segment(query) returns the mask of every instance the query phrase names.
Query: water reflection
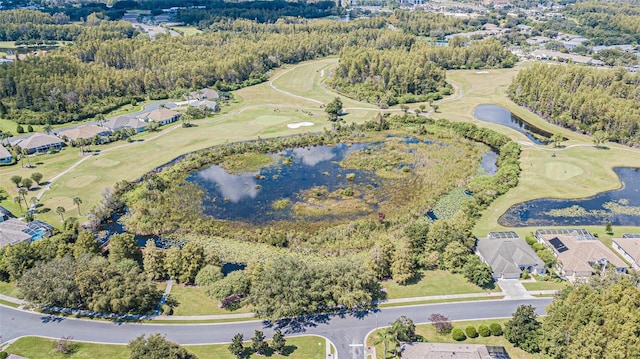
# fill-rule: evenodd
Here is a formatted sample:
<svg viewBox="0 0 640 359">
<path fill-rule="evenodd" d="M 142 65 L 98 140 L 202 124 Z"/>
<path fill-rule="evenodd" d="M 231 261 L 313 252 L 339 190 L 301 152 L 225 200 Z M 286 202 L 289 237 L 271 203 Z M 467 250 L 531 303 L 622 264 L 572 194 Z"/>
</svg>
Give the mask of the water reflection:
<svg viewBox="0 0 640 359">
<path fill-rule="evenodd" d="M 302 200 L 299 194 L 315 186 L 326 186 L 329 192 L 360 185 L 370 185 L 377 186 L 377 179 L 373 172 L 342 169 L 339 164 L 350 153 L 359 149 L 375 146 L 377 144 L 337 144 L 333 146 L 321 146 L 289 149 L 282 152 L 277 164 L 265 167 L 256 172 L 240 174 L 230 174 L 218 166 L 213 166 L 188 176 L 187 181 L 198 184 L 205 190 L 206 195 L 203 201 L 205 213 L 219 219 L 244 221 L 256 224 L 263 224 L 276 221 L 293 219 L 292 205 Z M 274 203 L 281 200 L 289 201 L 290 205 L 283 208 L 274 209 Z M 353 181 L 347 181 L 346 176 L 352 173 L 356 175 Z M 282 163 L 286 157 L 287 165 Z"/>
<path fill-rule="evenodd" d="M 499 218 L 498 224 L 509 227 L 544 226 L 558 226 L 605 225 L 610 220 L 613 225 L 640 226 L 640 168 L 615 168 L 614 170 L 623 184 L 623 188 L 617 190 L 604 192 L 589 198 L 579 199 L 537 199 L 512 206 Z"/>
<path fill-rule="evenodd" d="M 519 117 L 513 114 L 508 110 L 496 105 L 484 104 L 476 107 L 473 113 L 473 116 L 480 121 L 502 125 L 515 130 L 523 134 L 533 142 L 537 144 L 547 144 L 552 134 L 546 131 L 540 129 L 530 124 Z"/>
<path fill-rule="evenodd" d="M 229 173 L 219 166 L 214 166 L 201 171 L 197 176 L 203 181 L 214 184 L 218 187 L 221 196 L 227 200 L 236 203 L 245 198 L 254 198 L 258 195 L 257 182 L 255 175 L 259 172 L 251 172 L 238 175 Z"/>
</svg>

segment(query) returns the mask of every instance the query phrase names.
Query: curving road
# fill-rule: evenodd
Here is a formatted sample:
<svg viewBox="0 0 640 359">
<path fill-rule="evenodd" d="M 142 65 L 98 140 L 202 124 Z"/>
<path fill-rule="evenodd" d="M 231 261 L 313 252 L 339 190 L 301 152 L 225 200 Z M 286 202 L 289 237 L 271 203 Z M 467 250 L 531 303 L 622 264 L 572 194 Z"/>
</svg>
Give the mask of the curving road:
<svg viewBox="0 0 640 359">
<path fill-rule="evenodd" d="M 242 333 L 245 338 L 252 338 L 255 329 L 263 330 L 267 337 L 271 337 L 275 329 L 280 328 L 288 335 L 313 334 L 325 337 L 335 344 L 338 358 L 364 358 L 364 348 L 363 343 L 367 334 L 376 327 L 385 326 L 400 316 L 405 315 L 411 318 L 417 323 L 426 322 L 430 313 L 441 313 L 453 320 L 465 320 L 510 317 L 518 305 L 530 304 L 536 307 L 538 314 L 545 314 L 544 308 L 552 301 L 551 297 L 525 300 L 494 300 L 406 306 L 328 315 L 316 315 L 298 318 L 269 327 L 262 321 L 209 324 L 155 324 L 121 323 L 75 319 L 24 311 L 0 305 L 0 338 L 4 342 L 24 336 L 33 335 L 54 338 L 69 336 L 74 340 L 104 343 L 123 344 L 142 334 L 162 333 L 170 340 L 183 344 L 228 343 L 236 333 Z"/>
</svg>

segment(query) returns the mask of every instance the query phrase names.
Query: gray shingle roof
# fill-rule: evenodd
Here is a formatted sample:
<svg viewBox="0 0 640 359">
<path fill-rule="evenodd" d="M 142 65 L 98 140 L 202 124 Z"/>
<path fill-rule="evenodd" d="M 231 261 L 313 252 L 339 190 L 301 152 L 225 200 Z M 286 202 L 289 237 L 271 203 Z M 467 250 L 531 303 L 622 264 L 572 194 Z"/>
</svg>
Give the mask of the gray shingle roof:
<svg viewBox="0 0 640 359">
<path fill-rule="evenodd" d="M 4 146 L 0 145 L 0 158 L 9 158 L 13 156 L 11 154 Z"/>
<path fill-rule="evenodd" d="M 507 236 L 501 235 L 504 232 L 491 232 L 487 238 L 478 238 L 477 250 L 484 259 L 492 268 L 495 275 L 499 277 L 503 274 L 517 274 L 521 273 L 520 267 L 527 266 L 533 266 L 539 270 L 544 270 L 544 263 L 524 240 L 515 234 Z"/>
</svg>

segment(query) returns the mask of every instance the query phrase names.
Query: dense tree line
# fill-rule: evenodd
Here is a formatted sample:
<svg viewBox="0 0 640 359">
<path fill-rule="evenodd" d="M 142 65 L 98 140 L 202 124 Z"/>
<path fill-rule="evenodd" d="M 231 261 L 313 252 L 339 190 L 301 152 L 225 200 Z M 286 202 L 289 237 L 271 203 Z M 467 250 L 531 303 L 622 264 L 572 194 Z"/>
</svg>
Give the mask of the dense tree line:
<svg viewBox="0 0 640 359">
<path fill-rule="evenodd" d="M 63 232 L 52 237 L 42 239 L 32 243 L 22 243 L 2 248 L 0 252 L 0 274 L 3 280 L 16 281 L 18 287 L 26 300 L 38 306 L 49 306 L 88 310 L 98 312 L 125 314 L 144 314 L 155 309 L 162 295 L 155 285 L 142 271 L 139 265 L 141 259 L 140 249 L 132 235 L 124 234 L 112 236 L 108 259 L 100 255 L 100 249 L 93 233 L 86 231 L 78 232 L 78 223 L 73 219 L 67 219 Z"/>
<path fill-rule="evenodd" d="M 254 20 L 261 23 L 270 22 L 272 23 L 287 17 L 318 18 L 333 15 L 338 15 L 340 10 L 333 1 L 321 1 L 313 3 L 290 2 L 277 0 L 279 1 L 257 1 L 232 3 L 228 2 L 209 2 L 206 9 L 193 8 L 189 9 L 180 9 L 177 14 L 176 20 L 192 25 L 196 26 L 201 29 L 206 29 L 214 23 L 224 19 L 243 19 Z"/>
<path fill-rule="evenodd" d="M 338 91 L 343 92 L 356 99 L 378 104 L 393 105 L 400 103 L 422 102 L 440 99 L 443 94 L 449 94 L 451 88 L 446 82 L 445 70 L 434 63 L 413 52 L 407 53 L 404 49 L 382 50 L 348 47 L 341 51 L 339 65 L 327 82 Z"/>
<path fill-rule="evenodd" d="M 425 11 L 395 10 L 392 16 L 389 17 L 389 23 L 411 34 L 419 36 L 426 36 L 442 40 L 447 35 L 468 32 L 477 30 L 491 19 L 484 17 L 479 17 L 461 18 Z"/>
<path fill-rule="evenodd" d="M 373 49 L 346 47 L 341 51 L 339 65 L 328 83 L 336 89 L 360 100 L 387 105 L 434 100 L 450 93 L 450 88 L 445 81 L 445 69 L 469 69 L 504 67 L 512 67 L 517 59 L 496 40 L 489 39 L 484 41 L 474 42 L 468 47 L 453 45 L 446 47 L 435 47 L 422 42 L 412 45 L 410 51 L 403 48 L 381 50 Z"/>
<path fill-rule="evenodd" d="M 590 134 L 603 131 L 608 139 L 624 144 L 633 145 L 640 143 L 640 75 L 630 73 L 623 69 L 604 71 L 593 68 L 576 66 L 550 66 L 539 64 L 531 68 L 520 71 L 508 89 L 508 94 L 516 103 L 529 108 L 552 123 Z"/>
<path fill-rule="evenodd" d="M 570 17 L 572 22 L 578 22 L 574 32 L 589 38 L 593 45 L 607 45 L 640 43 L 640 8 L 637 6 L 617 3 L 595 2 L 583 2 L 566 7 L 563 11 L 566 15 Z"/>
<path fill-rule="evenodd" d="M 81 25 L 71 24 L 68 16 L 64 14 L 58 13 L 51 15 L 43 12 L 31 10 L 10 10 L 0 12 L 0 41 L 16 41 L 39 40 L 58 40 L 71 41 L 78 37 L 83 28 Z"/>
<path fill-rule="evenodd" d="M 566 358 L 631 358 L 640 356 L 640 340 L 638 336 L 640 329 L 640 292 L 632 278 L 612 278 L 613 273 L 608 273 L 604 280 L 594 279 L 591 283 L 579 285 L 562 291 L 559 296 L 547 309 L 547 314 L 542 325 L 538 341 L 540 351 L 545 358 L 561 359 Z"/>
<path fill-rule="evenodd" d="M 74 46 L 66 47 L 45 56 L 30 57 L 11 66 L 0 66 L 0 99 L 9 110 L 7 117 L 23 123 L 60 123 L 86 118 L 112 109 L 139 97 L 165 98 L 171 94 L 178 96 L 188 89 L 215 86 L 224 91 L 264 81 L 267 71 L 286 63 L 294 63 L 336 53 L 345 45 L 362 46 L 395 45 L 397 41 L 405 42 L 406 38 L 380 28 L 382 23 L 374 19 L 342 23 L 320 21 L 305 25 L 287 24 L 262 25 L 244 20 L 238 20 L 229 24 L 234 30 L 214 32 L 185 38 L 180 37 L 160 36 L 154 41 L 141 37 L 129 38 L 131 26 L 115 29 L 101 21 L 98 26 L 90 26 L 78 37 Z"/>
</svg>

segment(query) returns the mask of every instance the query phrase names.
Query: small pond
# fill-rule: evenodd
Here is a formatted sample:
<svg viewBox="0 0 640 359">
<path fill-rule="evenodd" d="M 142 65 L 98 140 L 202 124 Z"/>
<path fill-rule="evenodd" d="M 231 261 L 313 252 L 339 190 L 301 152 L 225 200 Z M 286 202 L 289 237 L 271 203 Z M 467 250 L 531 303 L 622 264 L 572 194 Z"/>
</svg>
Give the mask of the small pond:
<svg viewBox="0 0 640 359">
<path fill-rule="evenodd" d="M 581 199 L 540 199 L 529 201 L 512 206 L 498 220 L 499 224 L 508 227 L 544 226 L 558 226 L 605 225 L 609 220 L 613 225 L 640 226 L 640 168 L 626 168 L 622 167 L 613 169 L 623 184 L 623 188 L 598 194 L 592 197 Z"/>
<path fill-rule="evenodd" d="M 329 192 L 348 187 L 363 185 L 378 186 L 378 180 L 372 171 L 361 171 L 343 168 L 338 164 L 353 151 L 377 145 L 378 144 L 348 144 L 340 143 L 332 146 L 322 146 L 287 149 L 278 154 L 273 154 L 274 164 L 263 168 L 256 172 L 231 174 L 217 164 L 190 175 L 186 180 L 202 187 L 206 193 L 203 202 L 206 214 L 218 219 L 248 222 L 254 224 L 266 224 L 274 221 L 291 220 L 293 216 L 291 208 L 293 204 L 302 200 L 299 195 L 304 191 L 319 186 L 325 186 Z M 274 202 L 282 200 L 289 201 L 290 205 L 282 209 L 274 209 Z M 352 181 L 346 180 L 347 174 L 356 174 Z M 282 158 L 290 158 L 290 164 L 283 165 Z M 313 218 L 319 220 L 323 218 Z"/>
<path fill-rule="evenodd" d="M 481 167 L 487 174 L 491 175 L 495 175 L 498 170 L 497 161 L 499 154 L 493 151 L 489 151 L 484 153 L 481 159 L 480 163 Z"/>
<path fill-rule="evenodd" d="M 552 135 L 551 133 L 540 129 L 530 124 L 519 117 L 513 114 L 508 110 L 500 106 L 488 104 L 483 104 L 478 106 L 474 109 L 473 116 L 480 121 L 502 125 L 515 130 L 527 136 L 533 143 L 543 145 L 548 143 Z"/>
</svg>

